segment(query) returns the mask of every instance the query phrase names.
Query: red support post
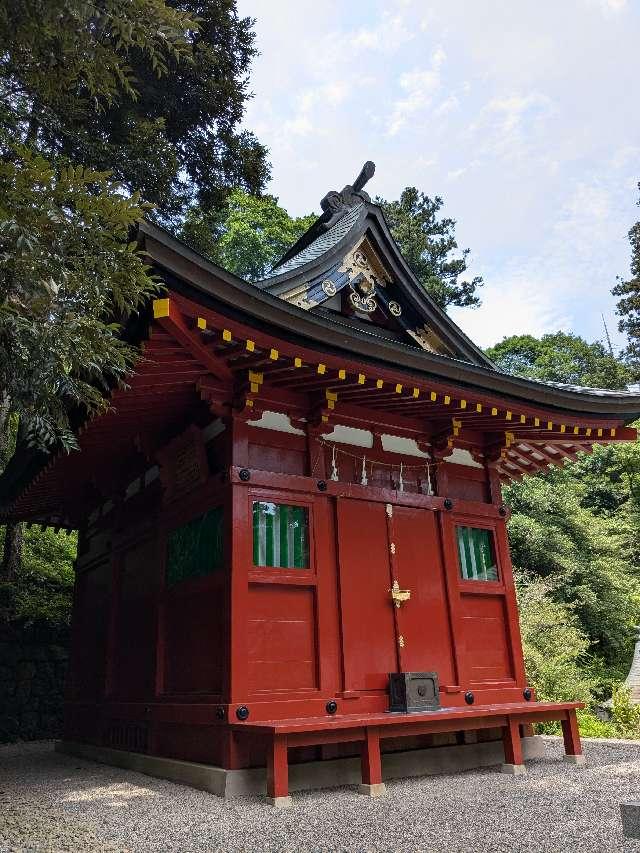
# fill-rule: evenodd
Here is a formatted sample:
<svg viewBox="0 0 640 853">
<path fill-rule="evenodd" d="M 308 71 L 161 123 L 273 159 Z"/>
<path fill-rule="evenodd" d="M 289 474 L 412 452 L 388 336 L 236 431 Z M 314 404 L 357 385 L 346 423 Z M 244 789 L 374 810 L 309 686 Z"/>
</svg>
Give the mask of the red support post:
<svg viewBox="0 0 640 853">
<path fill-rule="evenodd" d="M 365 730 L 365 739 L 362 744 L 361 760 L 362 782 L 360 786 L 360 792 L 372 797 L 381 796 L 385 791 L 385 786 L 382 780 L 382 772 L 379 729 L 368 727 Z"/>
<path fill-rule="evenodd" d="M 503 772 L 520 775 L 526 772 L 523 760 L 522 748 L 519 723 L 509 716 L 507 719 L 507 725 L 503 727 L 503 742 L 505 758 L 505 763 L 502 768 Z"/>
<path fill-rule="evenodd" d="M 561 721 L 565 751 L 565 761 L 576 764 L 581 765 L 585 764 L 586 762 L 583 754 L 575 709 L 568 709 L 565 716 Z"/>
<path fill-rule="evenodd" d="M 288 787 L 288 748 L 286 735 L 274 734 L 267 752 L 267 795 L 269 802 L 278 807 L 283 807 L 291 804 Z"/>
</svg>

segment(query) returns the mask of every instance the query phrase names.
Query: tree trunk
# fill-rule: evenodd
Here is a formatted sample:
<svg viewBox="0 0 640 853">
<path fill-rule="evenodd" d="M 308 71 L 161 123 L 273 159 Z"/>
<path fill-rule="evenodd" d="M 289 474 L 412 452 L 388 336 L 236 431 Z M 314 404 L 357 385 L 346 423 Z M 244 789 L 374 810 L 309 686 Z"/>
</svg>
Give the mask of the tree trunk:
<svg viewBox="0 0 640 853">
<path fill-rule="evenodd" d="M 21 523 L 12 523 L 6 525 L 5 529 L 4 552 L 0 572 L 0 581 L 13 581 L 17 574 L 21 564 L 23 536 L 23 529 Z"/>
<path fill-rule="evenodd" d="M 22 525 L 18 523 L 11 523 L 6 525 L 3 555 L 0 565 L 0 581 L 11 581 L 15 579 L 21 564 L 23 533 Z M 0 471 L 5 467 L 13 447 L 9 416 L 10 412 L 10 398 L 4 393 L 0 399 Z"/>
<path fill-rule="evenodd" d="M 3 394 L 0 398 L 0 471 L 3 470 L 8 460 L 10 443 L 9 424 L 10 399 L 7 394 Z"/>
</svg>

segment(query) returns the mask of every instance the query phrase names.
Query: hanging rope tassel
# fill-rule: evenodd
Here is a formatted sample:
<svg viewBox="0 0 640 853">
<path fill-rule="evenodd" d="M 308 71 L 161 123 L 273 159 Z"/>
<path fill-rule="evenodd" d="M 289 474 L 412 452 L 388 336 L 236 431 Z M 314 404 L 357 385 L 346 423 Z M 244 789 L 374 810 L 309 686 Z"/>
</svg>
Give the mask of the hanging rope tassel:
<svg viewBox="0 0 640 853">
<path fill-rule="evenodd" d="M 432 496 L 433 492 L 431 480 L 431 466 L 427 464 L 426 469 L 426 490 L 423 485 L 423 492 L 428 496 Z"/>
<path fill-rule="evenodd" d="M 363 456 L 362 461 L 361 484 L 366 486 L 368 484 L 368 480 L 366 470 L 366 456 Z"/>
<path fill-rule="evenodd" d="M 336 462 L 336 448 L 337 447 L 333 446 L 332 451 L 332 468 L 330 478 L 333 481 L 338 481 L 339 477 L 338 470 Z"/>
</svg>

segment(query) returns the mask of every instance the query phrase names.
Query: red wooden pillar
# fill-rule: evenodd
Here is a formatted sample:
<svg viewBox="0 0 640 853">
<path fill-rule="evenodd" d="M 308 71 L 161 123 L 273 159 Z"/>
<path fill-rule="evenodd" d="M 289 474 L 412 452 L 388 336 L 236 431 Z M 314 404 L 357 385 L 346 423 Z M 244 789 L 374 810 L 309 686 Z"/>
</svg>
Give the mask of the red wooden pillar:
<svg viewBox="0 0 640 853">
<path fill-rule="evenodd" d="M 379 729 L 367 727 L 365 731 L 365 738 L 362 745 L 361 760 L 362 782 L 360 786 L 360 792 L 372 797 L 381 796 L 385 791 L 385 786 L 382 780 L 382 774 Z"/>
<path fill-rule="evenodd" d="M 583 754 L 575 709 L 566 710 L 566 716 L 561 721 L 565 751 L 564 760 L 578 765 L 584 765 L 586 760 Z"/>
<path fill-rule="evenodd" d="M 512 718 L 508 717 L 506 726 L 503 727 L 503 742 L 505 758 L 505 762 L 502 768 L 503 772 L 515 775 L 523 775 L 526 771 L 523 760 L 522 747 L 519 723 Z"/>
<path fill-rule="evenodd" d="M 228 552 L 229 556 L 227 574 L 228 583 L 227 610 L 228 627 L 226 657 L 226 674 L 224 690 L 226 701 L 233 706 L 248 701 L 247 671 L 247 652 L 248 571 L 251 561 L 252 535 L 247 488 L 244 483 L 233 482 L 225 505 Z M 249 428 L 243 418 L 236 416 L 229 419 L 229 445 L 230 465 L 243 468 L 249 466 Z M 229 717 L 235 715 L 235 708 L 229 708 Z"/>
<path fill-rule="evenodd" d="M 267 797 L 270 803 L 278 807 L 285 807 L 291 804 L 288 787 L 288 748 L 286 735 L 274 734 L 267 751 Z"/>
</svg>

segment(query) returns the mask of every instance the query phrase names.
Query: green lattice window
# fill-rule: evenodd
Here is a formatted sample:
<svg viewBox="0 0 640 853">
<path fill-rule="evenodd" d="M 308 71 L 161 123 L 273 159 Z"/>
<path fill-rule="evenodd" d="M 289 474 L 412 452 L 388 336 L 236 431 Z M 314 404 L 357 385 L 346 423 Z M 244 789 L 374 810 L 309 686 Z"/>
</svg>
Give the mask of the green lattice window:
<svg viewBox="0 0 640 853">
<path fill-rule="evenodd" d="M 217 507 L 176 529 L 170 534 L 167 545 L 166 576 L 166 583 L 168 587 L 189 579 L 207 575 L 223 567 L 223 507 Z"/>
<path fill-rule="evenodd" d="M 457 537 L 461 577 L 468 580 L 493 581 L 498 581 L 498 572 L 493 541 L 493 535 L 491 531 L 483 528 L 476 528 L 464 526 L 457 526 Z"/>
<path fill-rule="evenodd" d="M 308 525 L 308 510 L 302 507 L 266 502 L 253 502 L 253 562 L 255 566 L 281 568 L 304 569 L 309 567 Z"/>
</svg>

